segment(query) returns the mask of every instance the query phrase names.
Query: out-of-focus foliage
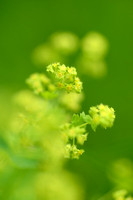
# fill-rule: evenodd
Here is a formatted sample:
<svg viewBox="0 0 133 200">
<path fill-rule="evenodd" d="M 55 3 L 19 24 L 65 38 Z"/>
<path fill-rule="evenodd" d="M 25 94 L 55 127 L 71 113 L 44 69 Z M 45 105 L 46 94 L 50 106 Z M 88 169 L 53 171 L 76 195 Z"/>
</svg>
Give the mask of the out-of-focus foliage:
<svg viewBox="0 0 133 200">
<path fill-rule="evenodd" d="M 126 158 L 125 160 L 124 158 L 115 161 L 111 164 L 110 165 L 108 171 L 108 177 L 109 179 L 112 183 L 112 190 L 109 191 L 105 194 L 99 199 L 108 200 L 133 200 L 133 165 L 132 161 Z"/>
<path fill-rule="evenodd" d="M 123 188 L 131 192 L 133 192 L 133 162 L 131 160 L 127 159 L 123 159 L 125 158 L 118 160 L 111 164 L 110 169 L 108 175 L 110 179 L 116 187 L 120 188 L 121 189 Z"/>
<path fill-rule="evenodd" d="M 127 191 L 125 190 L 120 190 L 113 193 L 113 199 L 116 200 L 133 200 L 133 197 L 129 195 Z"/>
<path fill-rule="evenodd" d="M 106 75 L 107 69 L 106 64 L 105 57 L 108 51 L 108 47 L 109 45 L 107 39 L 102 35 L 96 32 L 91 32 L 89 33 L 84 37 L 80 39 L 74 34 L 70 32 L 57 32 L 59 33 L 54 33 L 48 40 L 45 44 L 39 46 L 33 51 L 32 58 L 34 63 L 38 66 L 44 67 L 52 62 L 57 62 L 61 61 L 67 63 L 71 60 L 71 63 L 76 64 L 80 73 L 83 73 L 94 78 L 100 78 Z"/>
</svg>

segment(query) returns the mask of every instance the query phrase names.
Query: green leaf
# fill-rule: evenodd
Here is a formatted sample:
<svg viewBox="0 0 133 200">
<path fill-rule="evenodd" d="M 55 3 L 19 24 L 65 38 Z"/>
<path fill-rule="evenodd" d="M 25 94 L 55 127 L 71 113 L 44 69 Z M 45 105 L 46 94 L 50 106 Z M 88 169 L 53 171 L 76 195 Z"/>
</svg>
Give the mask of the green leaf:
<svg viewBox="0 0 133 200">
<path fill-rule="evenodd" d="M 83 124 L 84 122 L 84 120 L 82 116 L 77 114 L 74 114 L 72 118 L 72 120 L 71 125 L 74 126 L 79 126 Z"/>
<path fill-rule="evenodd" d="M 79 126 L 85 123 L 91 124 L 92 119 L 91 118 L 89 115 L 87 115 L 83 112 L 79 114 L 75 114 L 73 115 L 71 125 L 74 126 Z"/>
<path fill-rule="evenodd" d="M 95 123 L 91 123 L 91 127 L 94 132 L 96 131 L 97 125 Z"/>
<path fill-rule="evenodd" d="M 80 116 L 84 122 L 91 124 L 92 118 L 91 119 L 90 115 L 86 115 L 83 111 L 80 115 Z"/>
</svg>

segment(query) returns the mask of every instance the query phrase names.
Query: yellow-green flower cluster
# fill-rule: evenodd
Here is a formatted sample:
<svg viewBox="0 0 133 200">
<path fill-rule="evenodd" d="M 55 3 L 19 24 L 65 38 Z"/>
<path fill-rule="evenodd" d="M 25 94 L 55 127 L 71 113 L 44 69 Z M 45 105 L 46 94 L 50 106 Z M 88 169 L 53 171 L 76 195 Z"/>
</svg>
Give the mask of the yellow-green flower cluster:
<svg viewBox="0 0 133 200">
<path fill-rule="evenodd" d="M 133 197 L 129 196 L 127 191 L 125 190 L 119 190 L 113 193 L 113 198 L 116 200 L 133 200 Z"/>
<path fill-rule="evenodd" d="M 50 80 L 46 75 L 39 73 L 35 73 L 33 74 L 28 78 L 26 82 L 27 82 L 27 83 L 33 90 L 35 94 L 38 94 L 43 96 L 46 97 L 52 96 L 56 89 L 56 87 L 52 84 Z"/>
<path fill-rule="evenodd" d="M 71 142 L 69 141 L 74 139 L 78 144 L 83 145 L 84 143 L 87 139 L 87 133 L 85 134 L 86 131 L 85 128 L 81 128 L 80 126 L 71 127 L 70 124 L 65 124 L 62 128 L 62 136 L 66 143 L 67 142 Z"/>
<path fill-rule="evenodd" d="M 82 83 L 78 77 L 77 76 L 77 72 L 75 67 L 70 67 L 63 65 L 65 64 L 61 65 L 60 63 L 56 63 L 52 64 L 47 67 L 47 71 L 54 75 L 56 82 L 57 87 L 61 89 L 65 89 L 68 93 L 73 92 L 75 92 L 80 93 L 82 89 Z"/>
<path fill-rule="evenodd" d="M 69 125 L 71 124 L 65 124 L 62 128 L 62 137 L 66 144 L 65 150 L 65 154 L 64 152 L 66 158 L 78 159 L 80 156 L 81 155 L 83 154 L 84 150 L 82 149 L 78 149 L 77 145 L 83 145 L 86 140 L 87 140 L 87 136 L 88 134 L 86 132 L 85 128 L 81 128 L 80 126 L 74 126 L 76 127 Z"/>
<path fill-rule="evenodd" d="M 65 157 L 70 158 L 74 158 L 78 159 L 80 155 L 82 155 L 84 151 L 83 149 L 78 149 L 78 145 L 83 145 L 84 143 L 87 139 L 86 127 L 87 125 L 91 125 L 92 129 L 95 131 L 98 125 L 100 125 L 105 128 L 110 127 L 112 126 L 115 118 L 114 111 L 114 109 L 102 104 L 99 105 L 94 107 L 92 107 L 90 108 L 89 115 L 87 115 L 83 112 L 79 114 L 74 114 L 73 116 L 70 124 L 65 124 L 61 129 L 62 137 L 66 144 L 65 153 Z"/>
<path fill-rule="evenodd" d="M 64 152 L 65 156 L 64 154 L 65 158 L 79 159 L 80 155 L 81 155 L 85 152 L 84 151 L 83 149 L 78 149 L 76 146 L 76 145 L 67 144 L 65 148 L 65 154 Z"/>
<path fill-rule="evenodd" d="M 86 126 L 89 125 L 91 126 L 94 131 L 95 131 L 98 125 L 100 125 L 105 128 L 111 127 L 113 124 L 115 117 L 114 113 L 114 109 L 102 104 L 99 105 L 94 107 L 92 107 L 90 108 L 89 115 L 87 115 L 83 112 L 79 114 L 74 114 L 72 118 L 71 123 L 65 124 L 65 125 L 61 127 L 61 131 L 62 137 L 66 144 L 65 153 L 65 157 L 70 158 L 79 158 L 79 157 L 84 151 L 85 150 L 79 149 L 78 150 L 78 145 L 83 145 L 84 143 L 87 139 Z"/>
<path fill-rule="evenodd" d="M 98 125 L 100 125 L 104 128 L 112 127 L 112 126 L 114 122 L 115 116 L 114 109 L 112 108 L 110 108 L 106 105 L 100 104 L 100 105 L 93 107 L 90 108 L 89 113 L 92 119 L 91 126 L 93 127 L 94 131 Z"/>
</svg>

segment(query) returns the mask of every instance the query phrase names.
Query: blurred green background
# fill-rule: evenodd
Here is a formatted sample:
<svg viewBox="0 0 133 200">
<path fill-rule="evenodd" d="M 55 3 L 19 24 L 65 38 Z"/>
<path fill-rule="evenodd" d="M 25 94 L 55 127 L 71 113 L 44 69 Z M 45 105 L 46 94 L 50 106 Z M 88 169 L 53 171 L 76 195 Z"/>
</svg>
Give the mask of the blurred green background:
<svg viewBox="0 0 133 200">
<path fill-rule="evenodd" d="M 98 80 L 93 79 L 86 76 L 81 76 L 84 83 L 85 99 L 83 105 L 83 109 L 87 112 L 90 106 L 102 103 L 112 106 L 116 111 L 116 121 L 114 127 L 109 130 L 99 130 L 95 134 L 90 131 L 90 134 L 85 148 L 86 152 L 80 159 L 80 161 L 70 161 L 69 166 L 73 172 L 79 174 L 87 193 L 87 199 L 94 195 L 96 190 L 101 196 L 112 187 L 107 177 L 108 167 L 112 161 L 121 158 L 128 158 L 133 159 L 133 130 L 132 126 L 133 122 L 133 92 L 132 88 L 133 82 L 133 0 L 99 0 L 83 0 L 85 1 L 71 0 L 64 1 L 58 0 L 27 0 L 13 1 L 5 0 L 0 2 L 0 22 L 1 26 L 0 35 L 0 84 L 1 88 L 8 88 L 8 90 L 16 91 L 21 88 L 25 87 L 25 80 L 30 73 L 37 71 L 37 68 L 32 64 L 31 57 L 32 50 L 38 45 L 46 41 L 47 38 L 53 33 L 57 31 L 70 31 L 82 37 L 89 31 L 96 31 L 106 36 L 110 44 L 110 50 L 107 58 L 108 74 L 105 78 Z"/>
</svg>

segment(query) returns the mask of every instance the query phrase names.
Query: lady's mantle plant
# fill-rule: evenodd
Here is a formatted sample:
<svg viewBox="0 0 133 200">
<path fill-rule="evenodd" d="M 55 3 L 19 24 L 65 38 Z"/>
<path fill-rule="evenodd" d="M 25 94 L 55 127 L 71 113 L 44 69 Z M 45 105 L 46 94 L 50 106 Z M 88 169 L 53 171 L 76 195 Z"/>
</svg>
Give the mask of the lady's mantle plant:
<svg viewBox="0 0 133 200">
<path fill-rule="evenodd" d="M 70 158 L 79 158 L 79 157 L 84 151 L 83 149 L 79 149 L 77 145 L 83 145 L 87 138 L 86 125 L 90 125 L 95 132 L 98 125 L 104 128 L 112 127 L 115 118 L 114 109 L 110 108 L 106 105 L 100 104 L 100 105 L 93 107 L 90 108 L 89 113 L 90 114 L 86 114 L 83 112 L 79 114 L 74 114 L 70 122 L 63 125 L 61 125 L 61 134 L 64 141 L 66 145 L 65 146 L 65 157 Z M 51 76 L 51 79 L 46 76 L 47 75 L 41 74 L 35 74 L 31 75 L 27 81 L 28 85 L 32 88 L 35 94 L 38 94 L 45 98 L 56 98 L 57 103 L 58 98 L 60 95 L 64 95 L 64 92 L 71 93 L 81 93 L 82 87 L 82 83 L 77 75 L 77 70 L 73 67 L 68 67 L 59 63 L 55 63 L 48 66 L 47 69 L 48 74 Z"/>
<path fill-rule="evenodd" d="M 47 66 L 46 73 L 36 73 L 31 75 L 26 81 L 29 86 L 34 92 L 27 90 L 21 91 L 15 95 L 14 100 L 16 104 L 14 113 L 2 138 L 0 134 L 0 154 L 1 158 L 0 169 L 0 180 L 2 180 L 0 186 L 0 199 L 27 200 L 56 200 L 82 200 L 83 196 L 77 184 L 74 180 L 72 175 L 64 170 L 63 165 L 67 158 L 77 159 L 82 155 L 84 151 L 81 147 L 87 139 L 87 126 L 91 126 L 94 132 L 98 126 L 105 128 L 109 128 L 113 125 L 115 117 L 114 109 L 102 104 L 90 108 L 88 113 L 83 112 L 78 114 L 71 114 L 80 108 L 80 102 L 83 98 L 82 89 L 83 88 L 82 83 L 77 75 L 77 72 L 75 68 L 66 66 L 59 63 L 55 63 Z M 5 193 L 8 186 L 9 192 Z"/>
</svg>

